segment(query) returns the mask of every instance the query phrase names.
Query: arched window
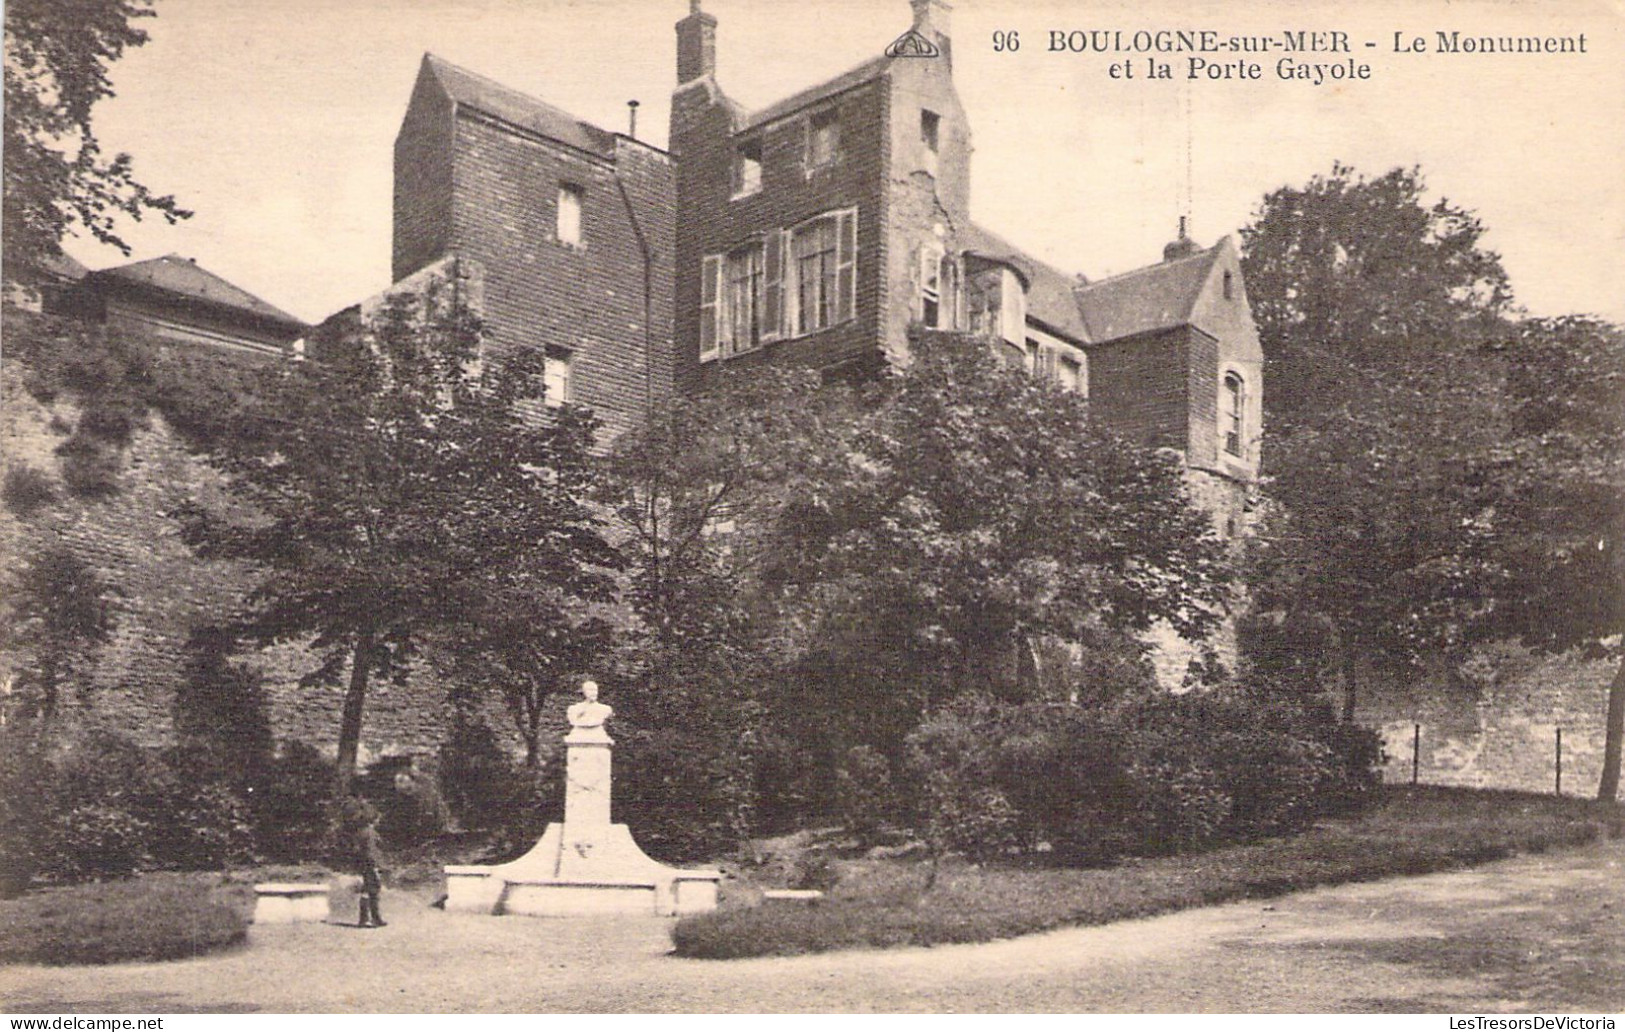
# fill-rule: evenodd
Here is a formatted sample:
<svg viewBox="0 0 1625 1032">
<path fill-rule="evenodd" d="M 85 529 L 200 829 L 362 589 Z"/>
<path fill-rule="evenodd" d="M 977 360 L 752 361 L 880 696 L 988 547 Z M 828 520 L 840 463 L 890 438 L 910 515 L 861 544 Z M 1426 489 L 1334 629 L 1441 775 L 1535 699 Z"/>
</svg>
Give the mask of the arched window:
<svg viewBox="0 0 1625 1032">
<path fill-rule="evenodd" d="M 1227 372 L 1223 379 L 1223 389 L 1221 397 L 1221 418 L 1224 428 L 1224 451 L 1239 458 L 1244 455 L 1245 386 L 1242 377 L 1234 372 Z"/>
</svg>

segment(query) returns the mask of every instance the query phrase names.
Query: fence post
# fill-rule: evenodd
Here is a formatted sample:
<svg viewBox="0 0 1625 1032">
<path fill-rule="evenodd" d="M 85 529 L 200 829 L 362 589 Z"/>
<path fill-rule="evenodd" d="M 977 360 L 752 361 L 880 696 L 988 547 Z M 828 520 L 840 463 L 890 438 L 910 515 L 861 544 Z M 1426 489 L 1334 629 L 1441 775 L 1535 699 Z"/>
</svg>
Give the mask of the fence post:
<svg viewBox="0 0 1625 1032">
<path fill-rule="evenodd" d="M 1560 726 L 1556 730 L 1556 756 L 1555 795 L 1562 796 L 1562 730 Z"/>
<path fill-rule="evenodd" d="M 1414 723 L 1413 738 L 1413 758 L 1412 783 L 1413 787 L 1419 784 L 1419 761 L 1420 739 L 1420 722 Z"/>
</svg>

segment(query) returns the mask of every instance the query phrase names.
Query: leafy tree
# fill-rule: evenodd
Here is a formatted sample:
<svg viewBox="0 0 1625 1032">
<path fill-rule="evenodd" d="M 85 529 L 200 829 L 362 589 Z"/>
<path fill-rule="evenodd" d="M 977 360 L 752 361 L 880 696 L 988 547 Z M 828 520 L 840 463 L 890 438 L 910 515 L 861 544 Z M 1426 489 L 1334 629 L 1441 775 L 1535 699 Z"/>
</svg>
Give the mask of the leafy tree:
<svg viewBox="0 0 1625 1032">
<path fill-rule="evenodd" d="M 1269 369 L 1271 408 L 1263 455 L 1273 512 L 1252 548 L 1249 581 L 1257 606 L 1285 613 L 1291 626 L 1329 625 L 1319 645 L 1344 684 L 1344 718 L 1353 719 L 1363 661 L 1403 667 L 1426 657 L 1459 658 L 1485 586 L 1478 508 L 1465 479 L 1472 457 L 1497 440 L 1506 420 L 1498 402 L 1500 373 L 1476 348 L 1499 331 L 1512 294 L 1498 257 L 1479 244 L 1485 228 L 1474 215 L 1442 199 L 1427 205 L 1419 169 L 1396 169 L 1369 181 L 1340 163 L 1302 188 L 1285 187 L 1268 195 L 1244 235 L 1243 266 Z"/>
<path fill-rule="evenodd" d="M 1580 649 L 1595 657 L 1625 660 L 1621 638 L 1625 633 L 1625 329 L 1584 316 L 1526 320 L 1493 349 L 1506 363 L 1506 392 L 1511 402 L 1509 434 L 1486 452 L 1477 486 L 1495 577 L 1487 582 L 1488 603 L 1476 630 L 1490 638 L 1515 636 L 1538 649 L 1551 652 Z M 1623 662 L 1609 688 L 1600 800 L 1617 799 L 1625 728 L 1625 666 Z"/>
<path fill-rule="evenodd" d="M 914 341 L 912 365 L 861 415 L 846 464 L 820 471 L 828 478 L 817 491 L 801 491 L 790 510 L 784 533 L 815 578 L 816 591 L 802 596 L 820 605 L 835 598 L 852 618 L 873 629 L 873 644 L 908 652 L 906 665 L 926 672 L 936 699 L 985 688 L 1018 696 L 1029 689 L 1034 644 L 1044 639 L 1084 642 L 1143 632 L 1162 621 L 1188 640 L 1201 640 L 1215 626 L 1224 608 L 1228 582 L 1224 553 L 1206 516 L 1186 497 L 1178 457 L 1132 447 L 1090 423 L 1086 400 L 1001 363 L 985 343 L 949 334 L 922 334 Z"/>
<path fill-rule="evenodd" d="M 329 321 L 313 339 L 310 360 L 270 368 L 222 433 L 215 435 L 209 455 L 255 515 L 225 522 L 194 511 L 190 533 L 205 554 L 253 560 L 266 571 L 235 631 L 258 643 L 307 639 L 322 662 L 305 680 L 332 684 L 348 671 L 338 740 L 338 782 L 342 792 L 353 777 L 369 683 L 378 675 L 403 679 L 425 635 L 465 627 L 499 597 L 528 588 L 586 600 L 601 595 L 619 558 L 601 534 L 600 519 L 582 502 L 593 422 L 569 407 L 538 418 L 533 407 L 544 392 L 541 359 L 531 352 L 483 352 L 479 323 L 465 308 L 436 289 L 421 297 L 395 296 L 371 319 L 352 315 Z M 543 636 L 560 628 L 543 624 L 529 630 Z"/>
<path fill-rule="evenodd" d="M 149 35 L 136 23 L 155 14 L 151 0 L 11 0 L 5 6 L 3 262 L 7 281 L 23 279 L 42 261 L 59 255 L 62 236 L 78 226 L 100 241 L 130 252 L 115 230 L 119 214 L 136 219 L 155 211 L 171 223 L 190 216 L 171 196 L 156 195 L 134 178 L 131 156 L 121 153 L 107 160 L 92 130 L 91 115 L 96 102 L 113 95 L 107 68 L 129 48 L 145 44 Z"/>
<path fill-rule="evenodd" d="M 625 774 L 617 780 L 617 805 L 656 845 L 677 854 L 692 854 L 743 837 L 755 815 L 757 763 L 764 750 L 762 696 L 772 670 L 776 624 L 763 589 L 781 560 L 768 540 L 787 492 L 818 460 L 830 429 L 824 417 L 845 399 L 839 390 L 822 391 L 812 377 L 768 369 L 754 369 L 661 414 L 641 431 L 622 439 L 610 458 L 602 498 L 614 511 L 626 535 L 620 546 L 627 559 L 627 597 L 634 620 L 621 631 L 614 680 L 625 688 L 613 695 Z"/>
<path fill-rule="evenodd" d="M 487 592 L 445 643 L 452 675 L 474 696 L 494 685 L 525 750 L 525 768 L 533 773 L 543 760 L 541 734 L 558 712 L 554 701 L 571 692 L 580 677 L 600 666 L 609 653 L 614 631 L 601 606 L 615 596 L 615 585 L 604 568 L 581 566 L 573 570 L 545 561 L 530 567 L 517 567 L 496 573 L 488 583 Z"/>
<path fill-rule="evenodd" d="M 1305 187 L 1282 187 L 1265 197 L 1250 226 L 1243 228 L 1243 270 L 1269 368 L 1272 436 L 1300 417 L 1313 420 L 1348 392 L 1345 373 L 1350 365 L 1376 365 L 1411 349 L 1445 347 L 1492 333 L 1511 303 L 1511 287 L 1498 255 L 1481 247 L 1484 227 L 1476 215 L 1441 198 L 1429 206 L 1420 168 L 1396 168 L 1370 181 L 1339 162 L 1327 176 L 1315 176 Z"/>
</svg>

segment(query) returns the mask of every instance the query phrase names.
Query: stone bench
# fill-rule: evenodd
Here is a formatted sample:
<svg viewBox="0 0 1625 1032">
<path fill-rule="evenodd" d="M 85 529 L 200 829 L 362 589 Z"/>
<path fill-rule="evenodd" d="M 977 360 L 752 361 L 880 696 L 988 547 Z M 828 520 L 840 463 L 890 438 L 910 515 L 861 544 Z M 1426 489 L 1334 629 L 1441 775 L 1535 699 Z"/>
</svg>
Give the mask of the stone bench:
<svg viewBox="0 0 1625 1032">
<path fill-rule="evenodd" d="M 329 913 L 329 886 L 324 883 L 260 883 L 255 885 L 256 903 L 253 919 L 254 924 L 283 924 L 325 922 Z"/>
<path fill-rule="evenodd" d="M 814 904 L 824 899 L 824 892 L 816 890 L 768 890 L 763 892 L 763 902 L 769 904 L 794 903 L 806 905 Z"/>
</svg>

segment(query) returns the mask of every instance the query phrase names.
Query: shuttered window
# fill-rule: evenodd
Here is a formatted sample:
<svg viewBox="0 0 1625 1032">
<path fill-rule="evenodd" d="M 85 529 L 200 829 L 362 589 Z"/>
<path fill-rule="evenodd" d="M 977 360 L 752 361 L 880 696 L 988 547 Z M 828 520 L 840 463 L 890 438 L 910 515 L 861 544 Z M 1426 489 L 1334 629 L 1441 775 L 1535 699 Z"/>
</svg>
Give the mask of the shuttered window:
<svg viewBox="0 0 1625 1032">
<path fill-rule="evenodd" d="M 791 306 L 789 325 L 793 336 L 812 333 L 851 319 L 855 316 L 856 209 L 850 209 L 821 216 L 802 224 L 791 231 L 787 271 L 790 282 L 786 285 L 785 294 Z"/>
</svg>

